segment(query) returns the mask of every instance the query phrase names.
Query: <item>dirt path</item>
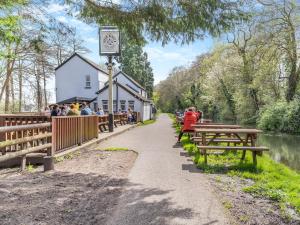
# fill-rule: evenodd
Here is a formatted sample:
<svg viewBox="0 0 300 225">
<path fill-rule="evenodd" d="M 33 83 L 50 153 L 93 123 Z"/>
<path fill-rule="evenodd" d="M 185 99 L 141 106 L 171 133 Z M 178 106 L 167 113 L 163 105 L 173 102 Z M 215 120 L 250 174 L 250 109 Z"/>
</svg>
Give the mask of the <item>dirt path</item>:
<svg viewBox="0 0 300 225">
<path fill-rule="evenodd" d="M 107 223 L 109 225 L 187 225 L 230 224 L 225 216 L 224 209 L 221 203 L 214 194 L 206 176 L 200 173 L 191 160 L 183 150 L 175 145 L 176 141 L 175 134 L 170 118 L 164 114 L 159 117 L 157 122 L 151 125 L 140 127 L 113 138 L 101 144 L 103 148 L 112 146 L 117 147 L 126 147 L 137 151 L 139 155 L 129 175 L 127 184 L 113 215 Z"/>
<path fill-rule="evenodd" d="M 25 225 L 38 224 L 65 225 L 81 224 L 85 225 L 94 224 L 105 224 L 107 220 L 111 215 L 124 186 L 127 182 L 127 176 L 137 156 L 133 151 L 111 152 L 105 152 L 97 150 L 82 151 L 80 155 L 76 155 L 73 159 L 66 160 L 56 164 L 56 171 L 46 173 L 38 172 L 21 174 L 13 172 L 10 170 L 0 171 L 0 225 Z"/>
</svg>

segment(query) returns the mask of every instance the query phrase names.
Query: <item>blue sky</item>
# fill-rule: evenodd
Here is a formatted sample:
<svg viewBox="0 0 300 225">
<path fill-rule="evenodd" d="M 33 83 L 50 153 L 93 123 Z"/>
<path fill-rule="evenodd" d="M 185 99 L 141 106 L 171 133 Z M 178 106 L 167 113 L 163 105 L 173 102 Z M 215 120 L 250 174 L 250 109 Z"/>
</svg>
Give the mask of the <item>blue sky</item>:
<svg viewBox="0 0 300 225">
<path fill-rule="evenodd" d="M 173 43 L 172 42 L 162 47 L 160 43 L 150 41 L 144 48 L 144 51 L 147 52 L 154 74 L 155 84 L 159 83 L 159 81 L 166 79 L 169 73 L 174 67 L 181 66 L 187 66 L 194 61 L 196 56 L 208 51 L 211 50 L 214 43 L 214 40 L 210 37 L 208 37 L 203 40 L 199 40 L 191 44 L 187 45 L 181 45 Z M 97 63 L 106 63 L 106 57 L 100 57 L 98 51 L 99 51 L 98 42 L 98 29 L 96 25 L 90 25 L 83 22 L 74 17 L 69 16 L 66 12 L 69 6 L 57 4 L 54 0 L 45 10 L 48 12 L 58 20 L 72 26 L 75 26 L 81 37 L 84 41 L 84 44 L 91 52 L 85 55 L 88 58 L 92 60 Z M 50 89 L 54 88 L 54 82 L 50 80 Z"/>
</svg>

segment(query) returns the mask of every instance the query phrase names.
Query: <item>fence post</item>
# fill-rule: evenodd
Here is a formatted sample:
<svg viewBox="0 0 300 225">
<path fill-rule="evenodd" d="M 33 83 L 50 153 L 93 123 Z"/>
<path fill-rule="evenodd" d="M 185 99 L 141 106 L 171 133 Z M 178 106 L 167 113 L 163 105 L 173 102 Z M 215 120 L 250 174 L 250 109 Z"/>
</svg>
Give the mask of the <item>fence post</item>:
<svg viewBox="0 0 300 225">
<path fill-rule="evenodd" d="M 0 116 L 0 127 L 4 127 L 5 125 L 5 118 L 4 116 Z M 6 141 L 6 135 L 5 133 L 1 133 L 0 136 L 0 142 L 5 141 Z M 5 155 L 6 153 L 6 148 L 4 147 L 5 148 L 0 148 L 0 150 L 2 153 L 2 155 Z"/>
<path fill-rule="evenodd" d="M 52 146 L 51 148 L 47 150 L 47 156 L 44 157 L 44 171 L 54 170 L 54 156 L 56 149 L 57 143 L 57 136 L 56 138 L 57 132 L 57 120 L 54 118 L 52 118 L 52 127 L 51 125 L 52 139 L 51 137 Z"/>
</svg>

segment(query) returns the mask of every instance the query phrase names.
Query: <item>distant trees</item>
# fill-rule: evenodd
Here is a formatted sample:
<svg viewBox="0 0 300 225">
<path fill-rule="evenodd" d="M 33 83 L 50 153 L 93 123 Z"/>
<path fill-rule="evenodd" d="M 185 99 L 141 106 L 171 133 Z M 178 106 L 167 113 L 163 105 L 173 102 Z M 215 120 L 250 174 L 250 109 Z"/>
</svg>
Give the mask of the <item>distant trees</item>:
<svg viewBox="0 0 300 225">
<path fill-rule="evenodd" d="M 190 67 L 172 71 L 166 80 L 157 85 L 156 90 L 160 96 L 159 105 L 164 111 L 172 111 L 194 105 L 202 109 L 207 117 L 212 117 L 216 111 L 221 120 L 236 120 L 242 123 L 258 124 L 265 129 L 275 129 L 287 132 L 299 132 L 297 116 L 300 103 L 300 92 L 299 88 L 300 70 L 299 48 L 300 38 L 299 2 L 291 0 L 287 1 L 275 0 L 260 0 L 251 4 L 247 9 L 252 16 L 249 20 L 239 22 L 228 32 L 222 35 L 227 37 L 227 43 L 223 41 L 208 54 L 200 56 Z M 278 116 L 274 116 L 278 111 L 284 120 L 283 125 L 277 124 Z M 178 90 L 177 80 L 179 79 L 182 87 Z M 195 85 L 199 92 L 195 93 Z"/>
<path fill-rule="evenodd" d="M 82 45 L 82 41 L 76 32 L 76 29 L 58 21 L 42 9 L 41 4 L 45 3 L 37 1 L 20 1 L 6 1 L 6 6 L 0 5 L 1 10 L 0 25 L 0 94 L 0 102 L 4 97 L 4 105 L 0 103 L 1 111 L 7 112 L 22 111 L 24 106 L 25 101 L 35 105 L 34 109 L 39 111 L 45 106 L 49 104 L 48 100 L 51 92 L 48 88 L 47 84 L 50 78 L 54 73 L 54 68 L 70 56 L 74 51 L 83 52 L 88 51 Z"/>
<path fill-rule="evenodd" d="M 130 76 L 139 83 L 145 88 L 149 97 L 152 97 L 154 81 L 153 72 L 149 62 L 147 53 L 143 51 L 142 46 L 137 44 L 134 42 L 129 40 L 125 33 L 122 37 L 122 47 L 121 56 L 117 59 L 120 64 L 120 69 Z"/>
</svg>

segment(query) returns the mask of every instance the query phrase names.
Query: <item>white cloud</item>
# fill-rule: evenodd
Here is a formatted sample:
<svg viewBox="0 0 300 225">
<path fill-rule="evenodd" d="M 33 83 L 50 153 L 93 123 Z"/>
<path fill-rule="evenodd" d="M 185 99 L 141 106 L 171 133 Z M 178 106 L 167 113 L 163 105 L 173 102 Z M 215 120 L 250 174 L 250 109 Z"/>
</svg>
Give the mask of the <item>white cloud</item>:
<svg viewBox="0 0 300 225">
<path fill-rule="evenodd" d="M 56 18 L 59 22 L 65 23 L 69 22 L 68 21 L 66 17 L 64 16 L 59 16 Z"/>
<path fill-rule="evenodd" d="M 67 5 L 63 5 L 55 3 L 50 3 L 52 4 L 49 4 L 47 8 L 45 10 L 49 13 L 59 13 L 68 9 L 70 7 Z"/>
<path fill-rule="evenodd" d="M 184 55 L 179 52 L 174 51 L 170 51 L 164 50 L 160 48 L 152 47 L 145 47 L 144 50 L 148 55 L 150 61 L 157 60 L 176 60 L 186 62 Z"/>
<path fill-rule="evenodd" d="M 91 37 L 87 38 L 85 38 L 86 43 L 94 44 L 98 44 L 98 42 L 99 42 L 97 38 Z"/>
</svg>

